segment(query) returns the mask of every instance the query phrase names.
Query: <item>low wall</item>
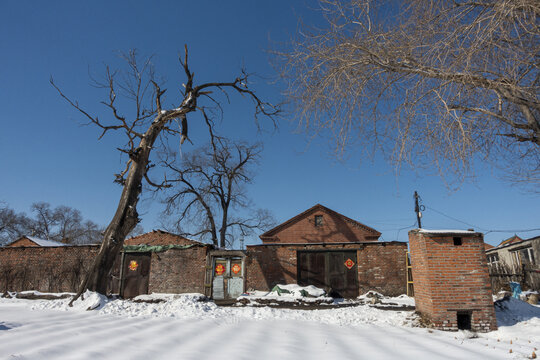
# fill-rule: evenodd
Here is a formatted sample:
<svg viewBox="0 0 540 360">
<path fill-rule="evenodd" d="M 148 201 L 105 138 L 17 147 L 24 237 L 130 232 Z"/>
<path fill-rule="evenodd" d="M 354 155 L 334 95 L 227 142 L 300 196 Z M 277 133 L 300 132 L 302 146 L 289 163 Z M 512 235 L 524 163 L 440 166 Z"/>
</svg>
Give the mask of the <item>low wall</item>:
<svg viewBox="0 0 540 360">
<path fill-rule="evenodd" d="M 82 246 L 42 247 L 20 247 L 0 248 L 0 292 L 11 291 L 36 290 L 46 292 L 75 292 L 82 278 L 88 271 L 99 248 L 97 245 Z"/>
</svg>

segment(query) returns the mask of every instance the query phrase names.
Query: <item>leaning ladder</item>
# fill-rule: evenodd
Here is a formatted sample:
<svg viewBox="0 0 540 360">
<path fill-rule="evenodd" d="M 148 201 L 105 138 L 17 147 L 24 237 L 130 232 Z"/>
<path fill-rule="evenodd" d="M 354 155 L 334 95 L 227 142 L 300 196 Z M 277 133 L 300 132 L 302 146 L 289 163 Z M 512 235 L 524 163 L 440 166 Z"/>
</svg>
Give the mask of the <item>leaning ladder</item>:
<svg viewBox="0 0 540 360">
<path fill-rule="evenodd" d="M 410 252 L 406 252 L 406 259 L 407 279 L 407 295 L 411 297 L 414 297 L 414 290 L 412 274 L 412 267 L 410 257 Z"/>
</svg>

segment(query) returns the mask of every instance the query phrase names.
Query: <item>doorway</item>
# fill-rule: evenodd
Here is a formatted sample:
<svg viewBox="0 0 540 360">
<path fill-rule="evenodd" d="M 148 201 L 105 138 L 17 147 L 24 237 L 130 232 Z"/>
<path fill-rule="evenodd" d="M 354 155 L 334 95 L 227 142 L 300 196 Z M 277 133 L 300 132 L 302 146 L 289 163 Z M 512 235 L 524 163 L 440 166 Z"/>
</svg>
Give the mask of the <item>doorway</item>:
<svg viewBox="0 0 540 360">
<path fill-rule="evenodd" d="M 151 253 L 124 253 L 122 273 L 122 282 L 120 294 L 122 298 L 132 298 L 142 294 L 147 294 L 148 292 L 151 257 Z"/>
<path fill-rule="evenodd" d="M 213 257 L 213 269 L 212 292 L 212 298 L 215 300 L 222 300 L 235 299 L 241 295 L 244 291 L 244 258 L 233 256 L 229 257 L 225 256 L 221 256 L 217 257 Z"/>
<path fill-rule="evenodd" d="M 324 289 L 328 295 L 337 298 L 356 298 L 359 294 L 358 281 L 357 258 L 356 250 L 350 251 L 328 251 L 298 251 L 297 255 L 298 277 L 298 284 L 302 286 L 311 285 Z"/>
</svg>

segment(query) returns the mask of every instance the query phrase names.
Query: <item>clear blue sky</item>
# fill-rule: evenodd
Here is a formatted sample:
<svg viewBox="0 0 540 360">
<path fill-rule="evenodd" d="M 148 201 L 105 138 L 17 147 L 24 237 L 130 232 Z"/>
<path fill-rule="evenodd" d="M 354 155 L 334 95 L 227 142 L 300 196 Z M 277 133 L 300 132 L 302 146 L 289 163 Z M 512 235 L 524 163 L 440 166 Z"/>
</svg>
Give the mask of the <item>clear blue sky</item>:
<svg viewBox="0 0 540 360">
<path fill-rule="evenodd" d="M 88 71 L 99 75 L 105 63 L 118 64 L 115 52 L 138 48 L 141 54 L 154 54 L 157 72 L 165 76 L 171 92 L 175 92 L 182 75 L 176 59 L 184 44 L 189 46 L 191 67 L 199 81 L 227 81 L 233 78 L 242 66 L 262 77 L 256 80 L 255 88 L 260 96 L 274 102 L 280 101 L 281 84 L 264 80 L 276 78 L 267 51 L 274 46 L 286 50 L 284 43 L 297 32 L 299 18 L 310 24 L 320 20 L 308 1 L 99 1 L 85 2 L 73 1 L 35 2 L 7 0 L 0 7 L 0 102 L 2 129 L 0 133 L 0 199 L 18 211 L 29 212 L 31 203 L 45 200 L 54 206 L 67 205 L 81 210 L 85 218 L 106 225 L 114 213 L 121 189 L 111 181 L 122 166 L 122 160 L 116 148 L 122 144 L 122 138 L 112 135 L 98 141 L 99 129 L 81 125 L 85 120 L 61 99 L 49 83 L 50 75 L 70 95 L 91 112 L 105 116 L 101 92 L 89 86 Z M 318 202 L 381 231 L 383 240 L 407 240 L 407 227 L 415 223 L 412 194 L 417 189 L 427 207 L 423 219 L 424 228 L 467 228 L 472 227 L 440 215 L 433 209 L 473 225 L 478 230 L 540 228 L 540 197 L 509 186 L 493 177 L 489 169 L 479 169 L 478 181 L 463 185 L 458 191 L 449 192 L 439 178 L 405 171 L 396 177 L 391 168 L 377 158 L 373 161 L 360 159 L 359 153 L 350 152 L 346 161 L 340 163 L 330 153 L 331 148 L 327 139 L 310 140 L 285 118 L 280 121 L 278 130 L 258 133 L 251 117 L 251 109 L 246 102 L 234 98 L 219 126 L 223 134 L 249 140 L 264 141 L 264 156 L 250 194 L 259 207 L 270 209 L 280 223 Z M 140 206 L 145 230 L 159 227 L 158 214 L 161 206 L 146 196 Z M 207 133 L 196 123 L 191 126 L 191 137 L 196 146 L 207 142 Z M 488 233 L 485 240 L 494 245 L 514 233 Z M 524 238 L 540 234 L 540 232 L 517 233 Z M 173 97 L 169 96 L 169 105 L 174 105 Z"/>
</svg>

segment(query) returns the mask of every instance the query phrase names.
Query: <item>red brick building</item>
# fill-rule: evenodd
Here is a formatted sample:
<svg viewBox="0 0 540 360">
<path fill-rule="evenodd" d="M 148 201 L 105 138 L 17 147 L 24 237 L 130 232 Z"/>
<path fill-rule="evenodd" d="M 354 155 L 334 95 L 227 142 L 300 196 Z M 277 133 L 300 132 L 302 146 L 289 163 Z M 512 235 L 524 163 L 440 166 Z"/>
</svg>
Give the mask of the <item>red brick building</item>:
<svg viewBox="0 0 540 360">
<path fill-rule="evenodd" d="M 410 248 L 416 309 L 439 330 L 449 330 L 468 329 L 482 332 L 496 330 L 497 326 L 493 304 L 491 286 L 484 247 L 483 234 L 472 231 L 431 230 L 417 229 L 409 232 L 409 244 Z"/>
<path fill-rule="evenodd" d="M 270 290 L 275 284 L 297 283 L 301 285 L 314 285 L 324 289 L 334 296 L 353 298 L 370 290 L 374 290 L 389 295 L 397 295 L 406 293 L 406 260 L 407 244 L 399 242 L 377 242 L 380 233 L 372 228 L 318 204 L 313 207 L 286 221 L 261 235 L 262 244 L 246 246 L 247 289 Z"/>
<path fill-rule="evenodd" d="M 112 277 L 120 279 L 118 291 L 123 297 L 133 297 L 139 294 L 156 293 L 207 293 L 204 285 L 208 283 L 206 267 L 208 255 L 213 246 L 185 238 L 185 237 L 160 230 L 150 232 L 125 240 L 123 253 L 120 261 L 117 261 L 116 272 Z"/>
<path fill-rule="evenodd" d="M 380 233 L 372 228 L 320 205 L 316 205 L 260 236 L 263 244 L 250 246 L 244 251 L 214 250 L 213 246 L 188 239 L 181 236 L 158 230 L 126 240 L 123 253 L 118 256 L 110 280 L 110 293 L 119 293 L 126 297 L 155 292 L 179 293 L 190 292 L 202 293 L 217 299 L 234 299 L 248 289 L 269 290 L 276 284 L 297 283 L 305 285 L 311 284 L 325 289 L 334 296 L 353 298 L 370 290 L 375 290 L 388 295 L 398 295 L 406 292 L 406 243 L 377 241 Z M 99 246 L 32 247 L 28 245 L 16 248 L 1 248 L 0 253 L 0 276 L 0 290 L 74 291 L 81 277 L 87 272 Z M 50 281 L 39 281 L 40 269 L 48 268 Z M 61 282 L 62 277 L 72 280 Z"/>
</svg>

